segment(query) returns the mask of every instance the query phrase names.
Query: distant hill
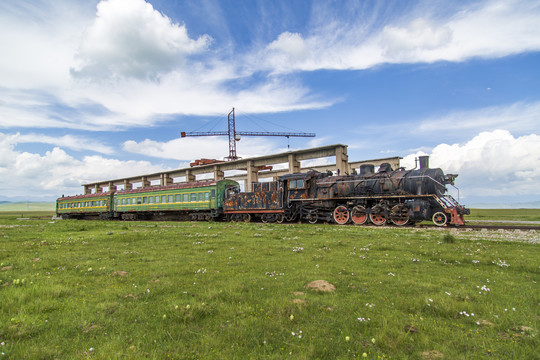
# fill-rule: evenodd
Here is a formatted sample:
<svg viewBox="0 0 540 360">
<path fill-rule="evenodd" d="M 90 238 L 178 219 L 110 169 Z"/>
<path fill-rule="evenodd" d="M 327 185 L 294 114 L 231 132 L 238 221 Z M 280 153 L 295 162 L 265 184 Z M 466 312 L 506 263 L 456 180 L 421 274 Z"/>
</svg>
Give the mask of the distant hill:
<svg viewBox="0 0 540 360">
<path fill-rule="evenodd" d="M 0 211 L 54 211 L 56 206 L 55 202 L 30 202 L 22 201 L 18 202 L 0 201 Z"/>
</svg>

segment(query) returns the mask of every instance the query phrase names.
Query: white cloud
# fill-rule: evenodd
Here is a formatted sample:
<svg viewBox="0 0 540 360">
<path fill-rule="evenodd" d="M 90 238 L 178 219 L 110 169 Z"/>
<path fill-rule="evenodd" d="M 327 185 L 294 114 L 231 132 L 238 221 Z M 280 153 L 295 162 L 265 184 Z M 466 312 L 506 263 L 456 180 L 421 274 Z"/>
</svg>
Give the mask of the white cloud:
<svg viewBox="0 0 540 360">
<path fill-rule="evenodd" d="M 478 109 L 463 111 L 456 111 L 441 117 L 427 119 L 422 121 L 417 130 L 424 132 L 449 132 L 478 131 L 493 130 L 498 128 L 502 128 L 517 132 L 521 132 L 540 131 L 540 102 L 534 102 L 530 103 L 522 102 L 508 104 Z"/>
<path fill-rule="evenodd" d="M 540 135 L 532 134 L 515 138 L 508 130 L 497 130 L 489 132 L 482 132 L 464 144 L 440 144 L 433 149 L 430 154 L 430 168 L 441 167 L 445 173 L 455 173 L 460 174 L 455 183 L 461 190 L 461 195 L 465 197 L 478 196 L 491 196 L 495 197 L 525 195 L 536 196 L 540 195 L 540 139 Z M 419 152 L 405 157 L 402 161 L 402 165 L 408 168 L 414 168 L 414 158 L 425 153 Z"/>
<path fill-rule="evenodd" d="M 255 65 L 277 73 L 284 73 L 296 71 L 311 71 L 321 69 L 365 69 L 384 63 L 429 63 L 437 61 L 461 62 L 474 57 L 496 58 L 524 52 L 540 50 L 540 8 L 537 2 L 532 0 L 487 0 L 474 3 L 467 3 L 458 11 L 446 16 L 447 7 L 432 5 L 429 9 L 421 3 L 400 18 L 391 19 L 385 24 L 360 16 L 344 21 L 332 20 L 332 14 L 326 15 L 330 20 L 324 24 L 320 23 L 306 35 L 284 32 L 258 55 L 254 57 Z M 259 62 L 262 57 L 265 61 Z"/>
<path fill-rule="evenodd" d="M 78 136 L 66 135 L 59 137 L 48 136 L 40 134 L 27 134 L 21 135 L 18 133 L 13 136 L 13 141 L 17 143 L 40 143 L 53 145 L 79 151 L 87 150 L 104 154 L 112 154 L 115 150 L 111 147 L 103 144 L 97 141 Z"/>
<path fill-rule="evenodd" d="M 165 142 L 160 142 L 147 139 L 141 142 L 129 141 L 124 142 L 123 149 L 128 152 L 165 159 L 186 160 L 193 160 L 203 158 L 222 159 L 228 155 L 228 137 L 188 137 L 184 138 L 175 139 Z M 237 143 L 237 154 L 241 157 L 251 157 L 264 155 L 270 153 L 274 153 L 278 150 L 268 139 L 244 137 Z"/>
<path fill-rule="evenodd" d="M 49 200 L 58 197 L 63 193 L 68 194 L 82 193 L 82 184 L 87 182 L 100 181 L 157 172 L 167 170 L 159 165 L 153 165 L 146 161 L 124 161 L 98 156 L 85 156 L 80 160 L 73 157 L 60 148 L 56 147 L 42 155 L 35 153 L 23 152 L 15 150 L 16 137 L 0 134 L 0 176 L 3 180 L 0 186 L 0 193 L 6 196 L 14 197 L 23 196 L 33 200 L 41 198 Z"/>
<path fill-rule="evenodd" d="M 112 76 L 121 76 L 142 78 L 153 77 L 162 72 L 167 72 L 183 65 L 185 57 L 189 55 L 199 53 L 207 49 L 211 39 L 208 35 L 203 35 L 196 39 L 190 39 L 185 26 L 174 23 L 166 16 L 155 10 L 152 5 L 143 0 L 108 0 L 98 3 L 95 22 L 86 31 L 78 54 L 82 63 L 80 67 L 72 72 L 78 76 L 87 76 L 91 78 L 108 78 Z"/>
</svg>

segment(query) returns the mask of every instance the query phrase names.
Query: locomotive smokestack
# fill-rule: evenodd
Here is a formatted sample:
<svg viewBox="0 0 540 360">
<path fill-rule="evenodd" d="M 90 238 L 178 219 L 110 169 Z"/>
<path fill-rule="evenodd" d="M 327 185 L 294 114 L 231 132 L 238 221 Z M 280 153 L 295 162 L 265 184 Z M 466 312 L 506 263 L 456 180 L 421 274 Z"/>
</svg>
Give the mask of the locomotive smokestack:
<svg viewBox="0 0 540 360">
<path fill-rule="evenodd" d="M 425 169 L 429 168 L 429 156 L 419 156 L 420 168 L 421 169 Z"/>
</svg>

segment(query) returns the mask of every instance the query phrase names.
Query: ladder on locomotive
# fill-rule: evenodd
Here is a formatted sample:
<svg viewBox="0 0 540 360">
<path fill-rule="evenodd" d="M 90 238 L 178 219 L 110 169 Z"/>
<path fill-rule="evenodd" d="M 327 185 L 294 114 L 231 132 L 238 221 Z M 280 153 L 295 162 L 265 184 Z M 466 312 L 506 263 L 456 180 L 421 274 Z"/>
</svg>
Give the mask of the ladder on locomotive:
<svg viewBox="0 0 540 360">
<path fill-rule="evenodd" d="M 456 208 L 460 206 L 458 202 L 450 195 L 449 194 L 440 196 L 440 197 L 435 194 L 433 196 L 436 201 L 445 209 Z"/>
</svg>

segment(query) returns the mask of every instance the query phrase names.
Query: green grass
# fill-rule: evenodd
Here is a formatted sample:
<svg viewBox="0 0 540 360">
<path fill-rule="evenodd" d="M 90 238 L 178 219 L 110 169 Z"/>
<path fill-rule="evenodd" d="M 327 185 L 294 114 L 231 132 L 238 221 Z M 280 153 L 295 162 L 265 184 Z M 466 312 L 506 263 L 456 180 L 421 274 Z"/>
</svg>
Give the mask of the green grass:
<svg viewBox="0 0 540 360">
<path fill-rule="evenodd" d="M 538 358 L 538 291 L 540 251 L 537 244 L 482 240 L 480 231 L 474 241 L 452 231 L 452 242 L 446 241 L 449 232 L 436 230 L 366 228 L 350 226 L 223 223 L 124 222 L 20 220 L 5 217 L 0 219 L 0 345 L 1 358 L 93 358 L 263 359 L 363 358 L 423 359 L 443 354 L 446 359 L 525 359 Z M 305 288 L 310 281 L 324 279 L 337 286 L 334 293 L 319 293 Z"/>
<path fill-rule="evenodd" d="M 540 209 L 471 209 L 471 214 L 468 216 L 466 216 L 466 220 L 470 221 L 479 220 L 495 220 L 518 221 L 540 221 Z"/>
</svg>

